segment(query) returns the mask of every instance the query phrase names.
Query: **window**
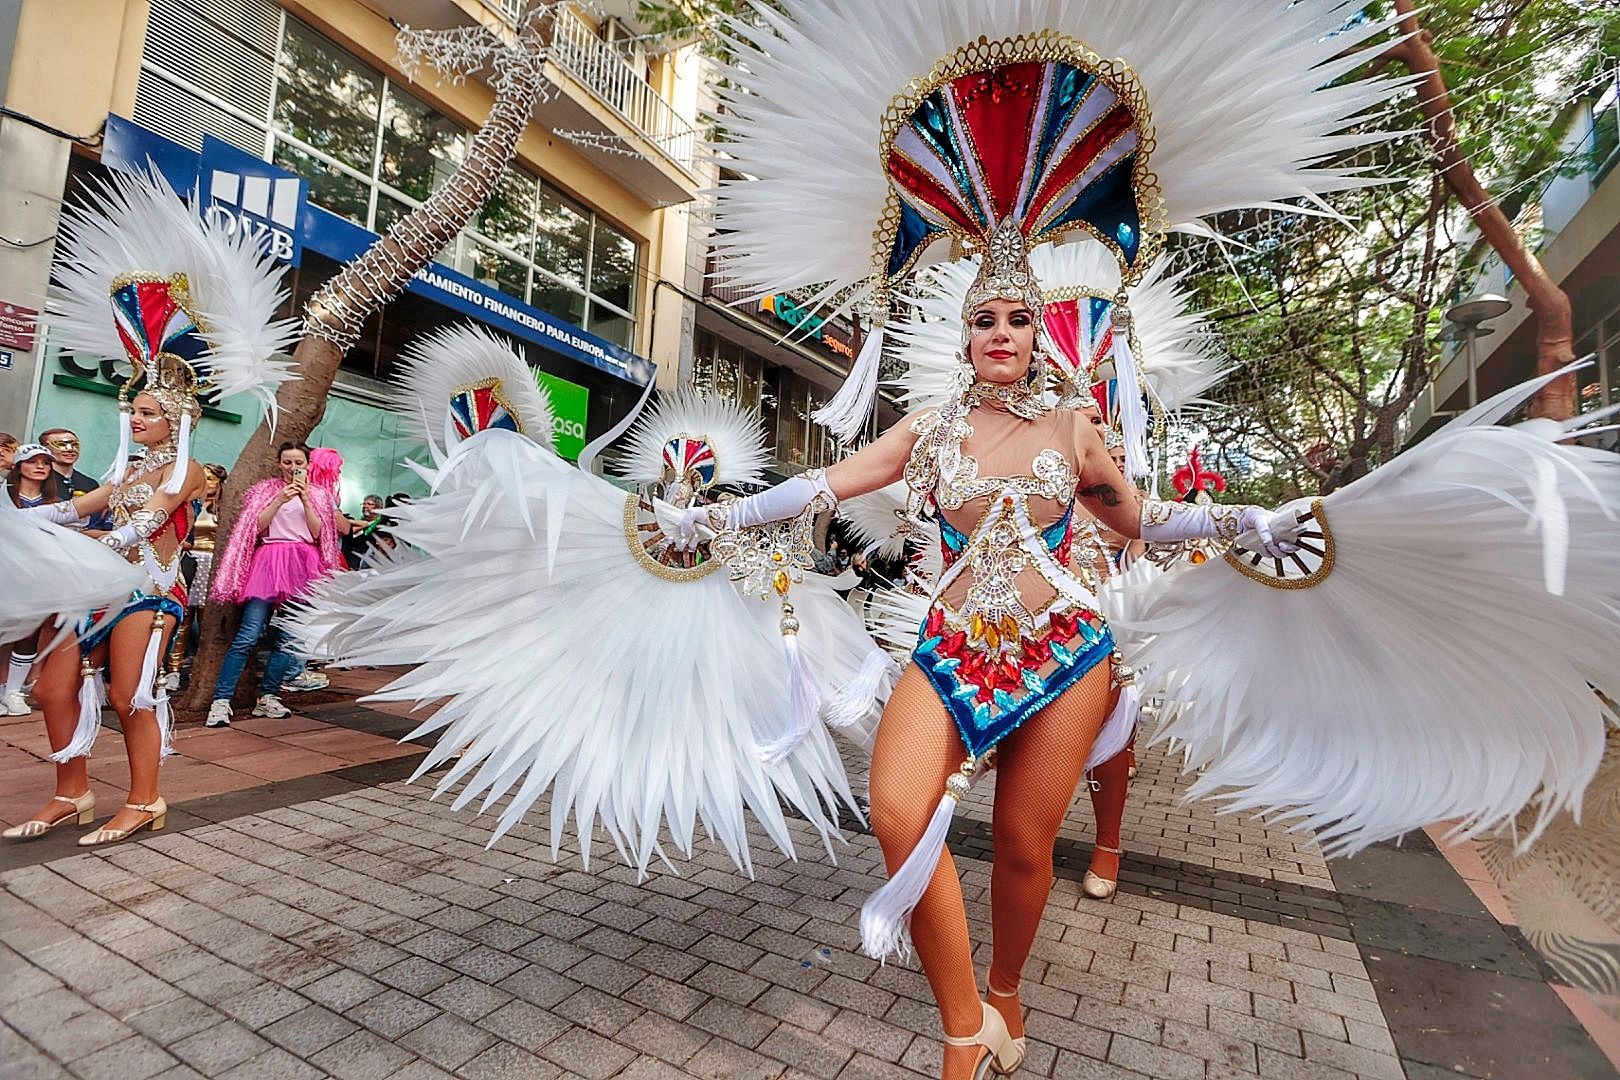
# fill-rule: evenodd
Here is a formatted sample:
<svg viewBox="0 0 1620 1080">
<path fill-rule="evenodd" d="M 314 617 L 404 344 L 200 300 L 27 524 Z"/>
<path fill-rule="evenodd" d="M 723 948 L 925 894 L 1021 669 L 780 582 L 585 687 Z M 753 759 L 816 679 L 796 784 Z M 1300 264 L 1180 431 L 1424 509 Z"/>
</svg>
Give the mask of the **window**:
<svg viewBox="0 0 1620 1080">
<path fill-rule="evenodd" d="M 470 133 L 309 28 L 289 17 L 277 59 L 276 94 L 271 116 L 272 160 L 308 179 L 313 203 L 378 232 L 383 232 L 437 190 L 461 163 L 471 142 Z M 636 241 L 529 173 L 508 167 L 474 222 L 438 257 L 438 261 L 625 348 L 635 347 L 639 247 Z"/>
<path fill-rule="evenodd" d="M 780 464 L 793 470 L 829 465 L 837 459 L 835 444 L 809 416 L 814 411 L 830 393 L 790 369 L 772 364 L 736 343 L 702 330 L 696 335 L 692 381 L 697 390 L 731 399 L 746 409 L 758 409 L 763 420 L 767 446 Z"/>
</svg>

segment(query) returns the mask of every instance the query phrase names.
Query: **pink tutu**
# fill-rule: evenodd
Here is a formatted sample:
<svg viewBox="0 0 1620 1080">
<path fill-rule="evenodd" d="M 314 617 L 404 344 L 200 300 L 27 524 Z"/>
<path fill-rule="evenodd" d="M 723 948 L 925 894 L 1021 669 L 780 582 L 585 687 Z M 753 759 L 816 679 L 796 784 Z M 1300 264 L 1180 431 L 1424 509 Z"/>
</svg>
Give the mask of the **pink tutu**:
<svg viewBox="0 0 1620 1080">
<path fill-rule="evenodd" d="M 241 592 L 241 600 L 264 599 L 278 604 L 303 593 L 311 583 L 326 575 L 319 552 L 313 544 L 296 541 L 265 541 L 253 552 L 247 580 Z"/>
</svg>

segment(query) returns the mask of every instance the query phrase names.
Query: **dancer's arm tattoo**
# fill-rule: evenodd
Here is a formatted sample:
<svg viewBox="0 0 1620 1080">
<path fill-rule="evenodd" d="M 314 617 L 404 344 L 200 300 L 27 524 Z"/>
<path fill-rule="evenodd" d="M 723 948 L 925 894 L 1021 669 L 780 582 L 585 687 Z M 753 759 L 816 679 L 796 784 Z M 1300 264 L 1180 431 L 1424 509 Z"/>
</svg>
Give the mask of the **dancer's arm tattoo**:
<svg viewBox="0 0 1620 1080">
<path fill-rule="evenodd" d="M 1081 497 L 1097 499 L 1104 507 L 1117 507 L 1123 503 L 1120 494 L 1110 483 L 1102 482 L 1078 489 L 1078 493 Z"/>
</svg>

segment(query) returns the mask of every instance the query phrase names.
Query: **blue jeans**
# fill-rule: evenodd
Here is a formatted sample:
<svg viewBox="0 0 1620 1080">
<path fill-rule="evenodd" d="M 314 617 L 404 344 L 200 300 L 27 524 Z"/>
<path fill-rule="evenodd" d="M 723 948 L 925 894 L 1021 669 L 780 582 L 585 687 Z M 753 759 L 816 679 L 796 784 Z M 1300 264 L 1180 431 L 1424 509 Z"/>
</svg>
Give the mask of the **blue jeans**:
<svg viewBox="0 0 1620 1080">
<path fill-rule="evenodd" d="M 271 633 L 271 654 L 266 660 L 264 673 L 260 686 L 260 695 L 277 693 L 285 680 L 301 661 L 287 649 L 289 644 L 284 631 L 269 625 L 277 607 L 265 599 L 249 599 L 243 603 L 240 624 L 219 671 L 213 696 L 215 700 L 231 698 L 255 646 L 268 626 Z"/>
</svg>

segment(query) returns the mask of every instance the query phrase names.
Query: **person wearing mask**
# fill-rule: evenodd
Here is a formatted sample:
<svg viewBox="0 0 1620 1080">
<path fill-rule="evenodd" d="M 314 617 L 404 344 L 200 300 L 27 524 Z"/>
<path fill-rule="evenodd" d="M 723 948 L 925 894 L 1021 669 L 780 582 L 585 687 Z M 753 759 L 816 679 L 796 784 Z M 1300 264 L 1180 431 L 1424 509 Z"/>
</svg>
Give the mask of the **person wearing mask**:
<svg viewBox="0 0 1620 1080">
<path fill-rule="evenodd" d="M 206 723 L 208 727 L 230 726 L 231 700 L 251 654 L 281 603 L 301 595 L 313 582 L 342 567 L 339 545 L 340 530 L 333 488 L 310 480 L 310 448 L 300 443 L 287 442 L 278 451 L 279 476 L 267 478 L 249 488 L 225 550 L 216 560 L 211 588 L 213 600 L 241 605 L 241 621 L 219 671 Z M 253 716 L 277 718 L 291 714 L 277 695 L 299 660 L 282 647 L 284 632 L 272 627 L 275 645 L 266 663 Z"/>
<path fill-rule="evenodd" d="M 67 500 L 94 490 L 100 485 L 96 479 L 78 470 L 76 466 L 81 454 L 81 442 L 76 433 L 66 428 L 50 428 L 41 433 L 38 442 L 50 450 L 57 487 L 57 500 Z M 80 527 L 97 532 L 109 531 L 111 527 L 110 514 L 98 512 L 89 516 Z"/>
<path fill-rule="evenodd" d="M 14 506 L 24 509 L 59 502 L 50 451 L 37 443 L 16 448 L 14 439 L 12 461 L 6 480 L 7 491 Z M 10 646 L 3 692 L 0 696 L 0 712 L 14 716 L 27 715 L 32 711 L 24 695 L 24 687 L 37 656 L 38 638 L 37 633 L 14 642 Z"/>
</svg>

